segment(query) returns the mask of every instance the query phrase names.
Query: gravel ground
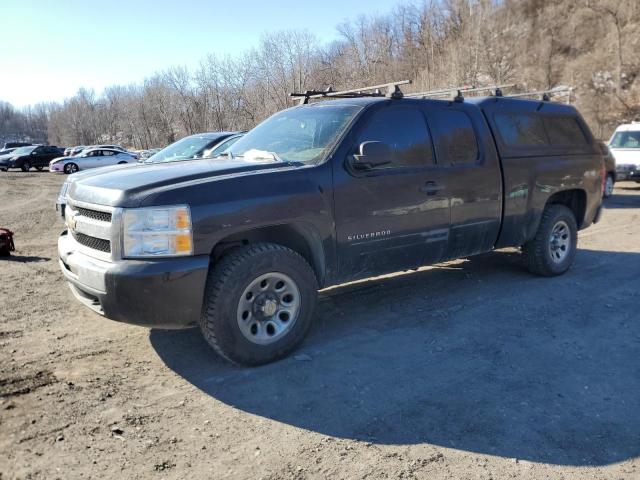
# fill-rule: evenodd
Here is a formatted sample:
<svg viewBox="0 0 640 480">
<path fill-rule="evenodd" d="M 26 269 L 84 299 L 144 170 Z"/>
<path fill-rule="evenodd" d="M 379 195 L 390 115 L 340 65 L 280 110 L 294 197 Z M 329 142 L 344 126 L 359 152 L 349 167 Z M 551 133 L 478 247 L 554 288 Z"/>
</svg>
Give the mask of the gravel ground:
<svg viewBox="0 0 640 480">
<path fill-rule="evenodd" d="M 105 320 L 75 302 L 58 271 L 55 239 L 63 227 L 52 206 L 63 178 L 50 173 L 0 173 L 0 224 L 15 231 L 17 252 L 10 260 L 0 259 L 0 478 L 122 478 L 379 479 L 383 478 L 454 479 L 640 479 L 640 185 L 619 183 L 599 224 L 580 233 L 580 247 L 573 270 L 560 278 L 534 278 L 521 268 L 517 251 L 507 250 L 403 274 L 341 286 L 322 292 L 316 325 L 303 347 L 290 358 L 258 369 L 232 367 L 216 357 L 195 330 L 154 331 Z"/>
</svg>

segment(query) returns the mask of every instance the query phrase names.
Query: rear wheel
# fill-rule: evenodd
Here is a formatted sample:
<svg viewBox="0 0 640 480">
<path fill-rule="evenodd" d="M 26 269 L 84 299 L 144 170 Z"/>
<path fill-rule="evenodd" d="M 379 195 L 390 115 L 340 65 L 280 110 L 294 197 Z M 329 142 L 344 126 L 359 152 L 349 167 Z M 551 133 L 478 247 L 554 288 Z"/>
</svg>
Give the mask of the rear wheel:
<svg viewBox="0 0 640 480">
<path fill-rule="evenodd" d="M 44 167 L 42 166 L 37 166 L 35 167 L 37 171 L 43 171 Z"/>
<path fill-rule="evenodd" d="M 535 237 L 523 246 L 524 261 L 528 269 L 533 273 L 545 276 L 554 276 L 563 274 L 569 269 L 574 260 L 577 248 L 577 223 L 573 212 L 564 205 L 548 205 L 545 209 Z"/>
<path fill-rule="evenodd" d="M 31 169 L 31 165 L 29 161 L 26 161 L 22 164 L 21 169 L 23 172 L 27 172 Z"/>
<path fill-rule="evenodd" d="M 64 171 L 66 174 L 70 174 L 78 172 L 79 170 L 78 166 L 74 163 L 69 163 L 64 166 Z"/>
<path fill-rule="evenodd" d="M 608 174 L 605 180 L 605 182 L 603 194 L 604 198 L 608 198 L 613 194 L 614 184 L 615 184 L 614 179 L 612 174 Z"/>
<path fill-rule="evenodd" d="M 222 258 L 209 274 L 200 324 L 205 339 L 221 356 L 235 363 L 247 365 L 259 365 L 279 359 L 289 354 L 305 337 L 312 323 L 318 288 L 314 272 L 306 261 L 293 250 L 277 244 L 262 243 L 236 248 Z"/>
</svg>

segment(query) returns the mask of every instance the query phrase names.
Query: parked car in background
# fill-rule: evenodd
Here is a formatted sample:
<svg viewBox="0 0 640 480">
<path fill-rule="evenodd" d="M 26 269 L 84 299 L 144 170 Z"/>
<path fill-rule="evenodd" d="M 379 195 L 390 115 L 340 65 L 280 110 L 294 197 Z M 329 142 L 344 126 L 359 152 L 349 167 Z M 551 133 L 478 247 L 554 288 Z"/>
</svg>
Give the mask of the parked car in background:
<svg viewBox="0 0 640 480">
<path fill-rule="evenodd" d="M 69 153 L 69 157 L 70 156 L 78 155 L 81 151 L 89 147 L 82 145 L 80 146 L 76 146 L 71 148 Z"/>
<path fill-rule="evenodd" d="M 197 159 L 202 157 L 206 151 L 210 150 L 226 139 L 242 132 L 206 132 L 185 137 L 171 144 L 145 160 L 145 163 L 157 163 Z"/>
<path fill-rule="evenodd" d="M 616 172 L 618 181 L 625 180 L 631 180 L 640 183 L 640 121 L 631 122 L 633 123 L 620 125 L 613 134 L 609 142 L 609 148 L 615 160 L 616 166 Z"/>
<path fill-rule="evenodd" d="M 134 154 L 111 148 L 91 148 L 93 149 L 83 150 L 81 154 L 76 156 L 68 157 L 63 156 L 52 160 L 49 165 L 50 172 L 62 172 L 67 174 L 71 174 L 83 170 L 127 163 L 138 160 Z"/>
<path fill-rule="evenodd" d="M 146 159 L 157 153 L 161 150 L 163 150 L 160 148 L 155 148 L 151 149 L 141 150 L 139 153 L 139 159 L 142 160 Z"/>
<path fill-rule="evenodd" d="M 40 171 L 47 167 L 52 159 L 62 155 L 62 150 L 55 146 L 33 145 L 18 148 L 0 161 L 0 170 L 6 171 L 10 168 L 18 168 L 25 172 L 29 171 L 33 167 Z"/>
<path fill-rule="evenodd" d="M 2 148 L 3 150 L 13 148 L 17 148 L 25 146 L 29 146 L 33 145 L 32 143 L 28 142 L 5 142 Z"/>
</svg>

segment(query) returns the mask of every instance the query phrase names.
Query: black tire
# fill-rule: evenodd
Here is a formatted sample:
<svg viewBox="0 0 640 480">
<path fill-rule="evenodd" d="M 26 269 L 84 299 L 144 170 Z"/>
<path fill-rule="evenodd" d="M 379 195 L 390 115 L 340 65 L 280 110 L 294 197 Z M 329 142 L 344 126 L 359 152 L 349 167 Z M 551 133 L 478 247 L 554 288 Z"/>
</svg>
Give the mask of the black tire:
<svg viewBox="0 0 640 480">
<path fill-rule="evenodd" d="M 118 165 L 128 164 L 127 163 L 126 161 L 121 161 L 117 163 L 119 164 Z"/>
<path fill-rule="evenodd" d="M 0 168 L 0 171 L 5 172 L 9 171 L 8 170 L 7 168 Z"/>
<path fill-rule="evenodd" d="M 69 174 L 77 172 L 79 170 L 78 166 L 74 163 L 69 163 L 64 166 L 64 170 L 63 168 L 65 174 Z"/>
<path fill-rule="evenodd" d="M 29 161 L 25 161 L 21 166 L 21 170 L 24 172 L 28 172 L 31 168 L 31 165 Z"/>
<path fill-rule="evenodd" d="M 37 171 L 41 171 L 39 172 L 43 171 L 44 167 L 42 166 L 39 166 L 35 167 Z"/>
<path fill-rule="evenodd" d="M 314 272 L 305 259 L 292 250 L 280 245 L 268 243 L 259 243 L 233 249 L 211 268 L 208 276 L 203 307 L 200 322 L 200 328 L 205 338 L 217 353 L 233 363 L 252 366 L 268 363 L 286 356 L 301 343 L 310 329 L 314 315 L 318 286 Z M 287 276 L 295 283 L 300 295 L 298 313 L 290 329 L 272 343 L 265 345 L 260 345 L 249 340 L 242 331 L 239 325 L 239 305 L 248 286 L 261 276 L 274 271 Z"/>
<path fill-rule="evenodd" d="M 608 198 L 612 196 L 613 192 L 614 185 L 615 183 L 613 175 L 609 173 L 606 177 L 605 180 L 605 184 L 603 192 L 603 196 L 604 198 Z"/>
<path fill-rule="evenodd" d="M 548 205 L 545 209 L 535 237 L 523 246 L 523 254 L 525 264 L 531 273 L 544 276 L 556 276 L 565 273 L 573 263 L 577 249 L 577 223 L 573 212 L 564 205 Z M 557 226 L 566 226 L 568 245 L 564 250 L 554 249 L 552 237 Z M 555 256 L 563 255 L 560 259 Z"/>
</svg>

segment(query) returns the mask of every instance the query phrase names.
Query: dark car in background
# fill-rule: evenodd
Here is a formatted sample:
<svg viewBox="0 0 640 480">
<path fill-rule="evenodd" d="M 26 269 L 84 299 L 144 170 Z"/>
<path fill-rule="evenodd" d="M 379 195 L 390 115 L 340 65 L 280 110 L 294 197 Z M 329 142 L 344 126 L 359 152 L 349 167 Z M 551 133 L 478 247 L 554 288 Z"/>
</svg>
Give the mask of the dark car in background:
<svg viewBox="0 0 640 480">
<path fill-rule="evenodd" d="M 56 146 L 34 145 L 18 148 L 10 154 L 0 160 L 0 170 L 5 171 L 11 168 L 18 168 L 25 172 L 29 171 L 33 167 L 40 171 L 47 167 L 50 161 L 63 155 L 63 151 Z"/>
</svg>

